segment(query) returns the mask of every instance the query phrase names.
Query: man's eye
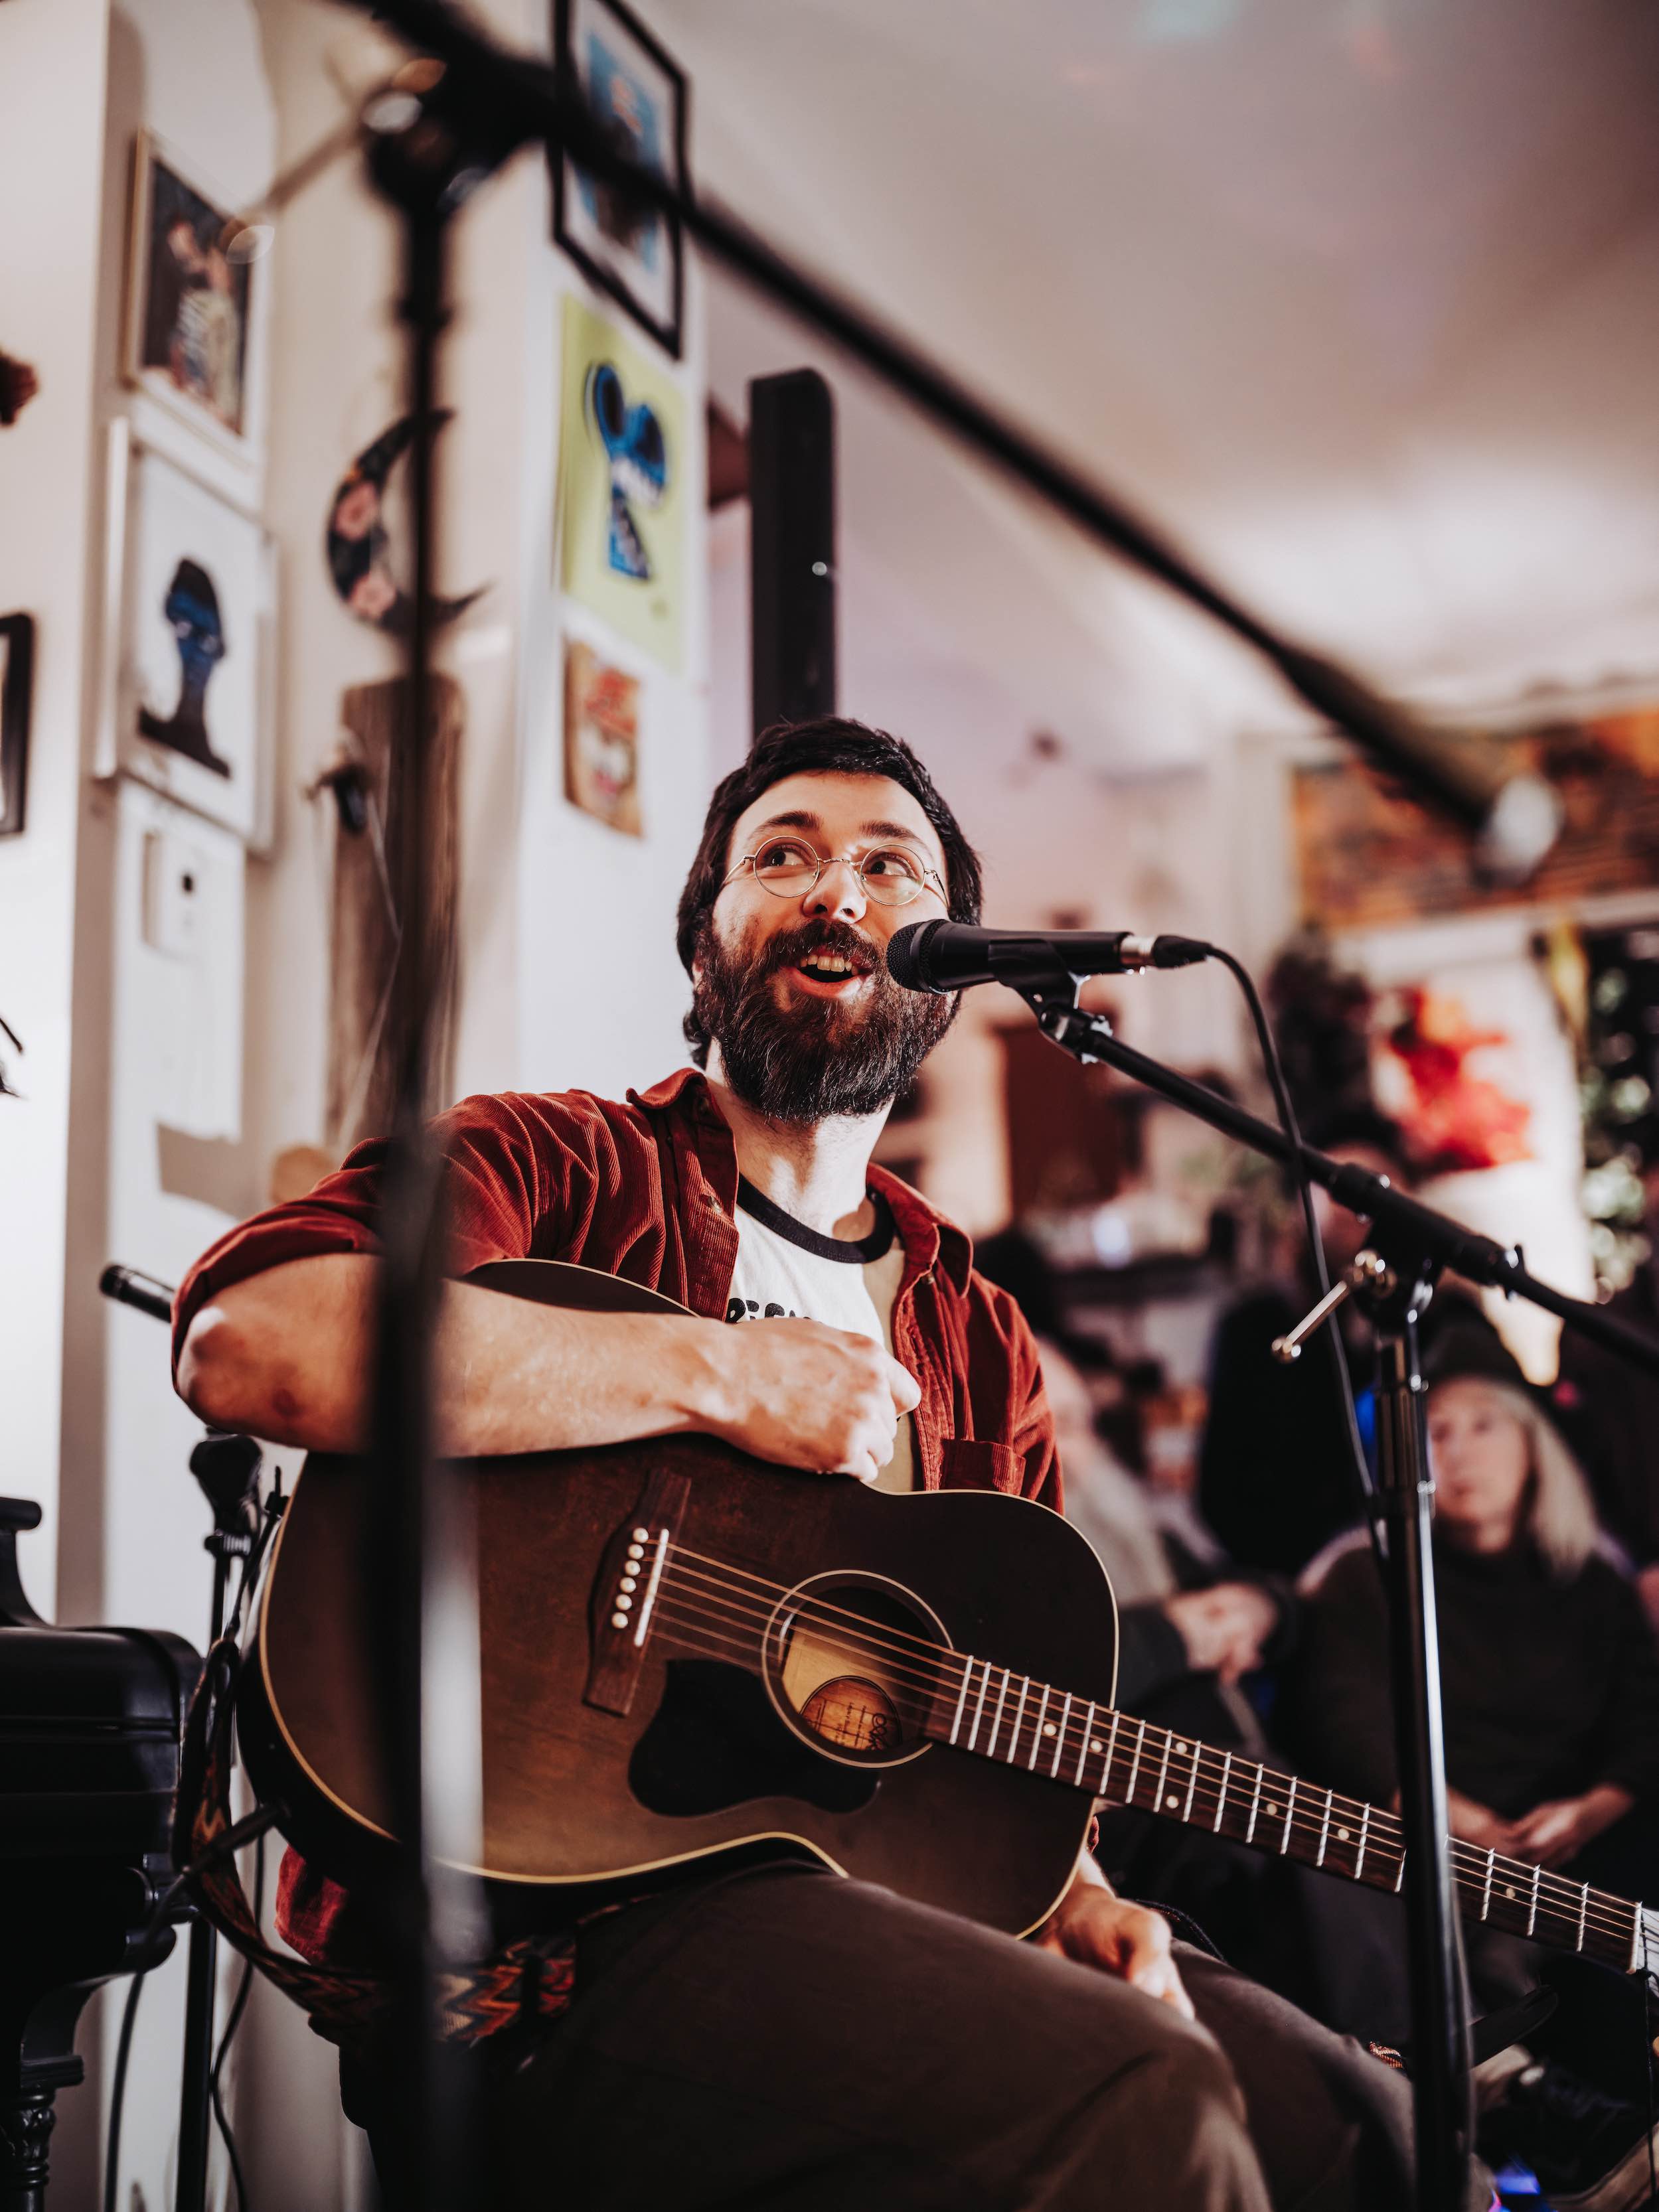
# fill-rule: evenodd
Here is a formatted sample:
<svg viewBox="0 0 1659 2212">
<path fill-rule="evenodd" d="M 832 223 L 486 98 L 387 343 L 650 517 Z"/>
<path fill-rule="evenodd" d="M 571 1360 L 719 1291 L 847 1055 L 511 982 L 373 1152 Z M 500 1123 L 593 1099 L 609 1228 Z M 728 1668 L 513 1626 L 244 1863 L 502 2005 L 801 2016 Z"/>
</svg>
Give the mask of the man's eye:
<svg viewBox="0 0 1659 2212">
<path fill-rule="evenodd" d="M 902 875 L 917 881 L 922 880 L 922 868 L 911 855 L 902 851 L 884 849 L 871 854 L 864 864 L 864 873 L 889 876 Z"/>
<path fill-rule="evenodd" d="M 758 849 L 754 864 L 762 870 L 814 866 L 814 858 L 802 847 L 789 841 L 777 841 Z"/>
</svg>

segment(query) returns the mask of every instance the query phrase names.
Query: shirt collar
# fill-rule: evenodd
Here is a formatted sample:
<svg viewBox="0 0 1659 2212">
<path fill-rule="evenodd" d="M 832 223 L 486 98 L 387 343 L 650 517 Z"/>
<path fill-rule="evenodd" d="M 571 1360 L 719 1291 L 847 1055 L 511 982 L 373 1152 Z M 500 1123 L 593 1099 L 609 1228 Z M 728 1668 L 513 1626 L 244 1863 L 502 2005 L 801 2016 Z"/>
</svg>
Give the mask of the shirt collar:
<svg viewBox="0 0 1659 2212">
<path fill-rule="evenodd" d="M 868 1170 L 869 1187 L 881 1194 L 891 1208 L 909 1262 L 906 1274 L 924 1273 L 937 1261 L 958 1291 L 965 1292 L 973 1266 L 972 1241 L 915 1189 L 873 1162 Z M 629 1101 L 646 1110 L 677 1113 L 716 1125 L 722 1133 L 729 1133 L 702 1071 L 686 1066 L 643 1092 L 629 1091 Z"/>
</svg>

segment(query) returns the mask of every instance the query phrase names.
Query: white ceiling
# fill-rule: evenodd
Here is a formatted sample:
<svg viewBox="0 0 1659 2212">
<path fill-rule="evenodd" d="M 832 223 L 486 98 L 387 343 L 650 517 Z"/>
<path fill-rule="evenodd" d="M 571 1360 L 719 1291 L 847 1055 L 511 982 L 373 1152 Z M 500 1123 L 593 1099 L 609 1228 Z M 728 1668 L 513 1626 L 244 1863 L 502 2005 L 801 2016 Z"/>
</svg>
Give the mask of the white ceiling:
<svg viewBox="0 0 1659 2212">
<path fill-rule="evenodd" d="M 1534 685 L 1659 682 L 1659 16 L 1649 0 L 643 0 L 650 21 L 690 73 L 698 182 L 940 356 L 970 383 L 1140 503 L 1264 612 L 1383 678 L 1435 699 L 1500 703 Z M 1143 768 L 1194 758 L 1226 727 L 1276 719 L 1281 695 L 1213 632 L 1089 550 L 723 278 L 711 296 L 711 380 L 735 412 L 749 374 L 815 358 L 833 369 L 841 410 L 844 659 L 864 690 L 903 655 L 975 672 L 1106 767 Z"/>
</svg>

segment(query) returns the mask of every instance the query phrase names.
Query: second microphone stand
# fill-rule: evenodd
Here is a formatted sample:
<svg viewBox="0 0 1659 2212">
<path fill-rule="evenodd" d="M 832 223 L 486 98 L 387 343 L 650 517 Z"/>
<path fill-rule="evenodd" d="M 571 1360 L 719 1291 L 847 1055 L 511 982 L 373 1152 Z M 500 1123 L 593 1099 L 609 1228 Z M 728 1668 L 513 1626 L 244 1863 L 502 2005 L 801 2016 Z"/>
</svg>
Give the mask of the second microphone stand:
<svg viewBox="0 0 1659 2212">
<path fill-rule="evenodd" d="M 1342 1288 L 1361 1304 L 1375 1326 L 1377 1351 L 1377 1506 L 1387 1536 L 1384 1566 L 1389 1617 L 1396 1750 L 1405 1848 L 1404 1882 L 1410 1957 L 1418 2201 L 1422 2212 L 1467 2212 L 1472 2142 L 1468 2039 L 1459 1923 L 1455 1910 L 1447 1831 L 1447 1804 L 1430 1517 L 1432 1498 L 1418 1346 L 1418 1322 L 1431 1297 L 1441 1262 L 1419 1245 L 1412 1226 L 1374 1213 L 1370 1251 L 1361 1255 Z M 1118 1042 L 1105 1018 L 1079 1009 L 1071 993 L 1023 992 L 1047 1036 L 1082 1061 L 1117 1065 L 1247 1144 L 1280 1158 L 1290 1154 L 1290 1139 Z M 1286 1342 L 1290 1351 L 1341 1302 L 1333 1292 Z M 1303 1161 L 1321 1182 L 1331 1164 L 1309 1152 Z M 1386 1194 L 1386 1181 L 1368 1179 Z"/>
</svg>

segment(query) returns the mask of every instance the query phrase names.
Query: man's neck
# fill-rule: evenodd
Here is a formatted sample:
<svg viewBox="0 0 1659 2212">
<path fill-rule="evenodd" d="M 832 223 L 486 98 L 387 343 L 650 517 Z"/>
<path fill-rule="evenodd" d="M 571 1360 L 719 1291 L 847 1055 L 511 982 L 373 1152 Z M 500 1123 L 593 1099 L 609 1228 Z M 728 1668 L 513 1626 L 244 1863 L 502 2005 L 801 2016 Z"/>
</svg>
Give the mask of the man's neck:
<svg viewBox="0 0 1659 2212">
<path fill-rule="evenodd" d="M 869 1116 L 835 1117 L 816 1123 L 781 1122 L 764 1117 L 736 1097 L 724 1079 L 717 1045 L 711 1048 L 707 1073 L 711 1093 L 734 1134 L 739 1172 L 774 1203 L 820 1234 L 851 1239 L 869 1233 L 873 1212 L 865 1192 L 870 1154 L 887 1118 L 887 1109 Z"/>
</svg>

